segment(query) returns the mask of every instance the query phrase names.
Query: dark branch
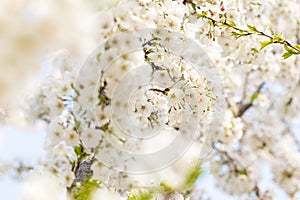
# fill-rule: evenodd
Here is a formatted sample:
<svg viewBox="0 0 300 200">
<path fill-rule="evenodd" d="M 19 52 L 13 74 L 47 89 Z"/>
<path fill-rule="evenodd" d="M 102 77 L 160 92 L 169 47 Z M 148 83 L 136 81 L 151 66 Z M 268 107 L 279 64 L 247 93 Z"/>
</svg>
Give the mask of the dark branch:
<svg viewBox="0 0 300 200">
<path fill-rule="evenodd" d="M 241 103 L 241 105 L 237 114 L 235 114 L 235 117 L 242 117 L 247 110 L 250 109 L 253 105 L 253 100 L 249 100 L 251 101 L 247 103 Z M 265 82 L 263 82 L 263 84 L 262 82 L 253 94 L 252 96 L 258 95 L 265 84 Z"/>
</svg>

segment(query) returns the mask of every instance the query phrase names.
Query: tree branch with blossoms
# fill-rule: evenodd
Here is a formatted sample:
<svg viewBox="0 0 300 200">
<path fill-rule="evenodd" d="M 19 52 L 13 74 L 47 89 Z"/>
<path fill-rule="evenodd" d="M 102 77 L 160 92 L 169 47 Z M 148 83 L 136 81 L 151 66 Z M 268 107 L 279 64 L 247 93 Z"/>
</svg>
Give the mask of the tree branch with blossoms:
<svg viewBox="0 0 300 200">
<path fill-rule="evenodd" d="M 42 8 L 54 13 L 52 17 L 41 20 L 48 13 L 44 10 L 35 14 L 36 8 L 26 4 L 18 18 L 5 11 L 14 8 L 15 0 L 4 0 L 13 3 L 9 7 L 1 4 L 0 10 L 16 22 L 26 23 L 15 29 L 15 23 L 0 22 L 8 29 L 0 33 L 10 37 L 7 41 L 10 47 L 0 52 L 1 56 L 12 53 L 0 66 L 8 66 L 13 70 L 15 61 L 20 61 L 24 66 L 28 66 L 23 57 L 34 59 L 33 54 L 26 55 L 32 44 L 44 46 L 40 38 L 52 42 L 51 37 L 62 30 L 61 41 L 69 41 L 72 57 L 57 51 L 46 63 L 51 72 L 42 75 L 41 87 L 35 87 L 33 97 L 26 101 L 29 105 L 24 112 L 31 122 L 41 121 L 46 133 L 45 142 L 46 157 L 34 166 L 26 165 L 26 162 L 0 166 L 0 175 L 7 174 L 15 178 L 27 176 L 25 181 L 30 185 L 20 199 L 42 200 L 57 199 L 62 195 L 67 195 L 70 200 L 124 199 L 131 200 L 157 200 L 166 199 L 183 200 L 206 199 L 210 197 L 201 192 L 206 185 L 205 179 L 198 179 L 205 173 L 211 173 L 219 189 L 238 198 L 254 198 L 270 200 L 278 193 L 270 187 L 265 188 L 260 185 L 266 180 L 261 169 L 267 164 L 273 175 L 270 181 L 276 184 L 292 199 L 299 190 L 300 170 L 299 138 L 293 129 L 294 121 L 299 121 L 299 89 L 300 22 L 296 27 L 292 20 L 298 19 L 297 0 L 284 1 L 280 0 L 265 1 L 258 3 L 253 1 L 183 0 L 124 0 L 92 1 L 83 1 L 75 7 L 80 0 L 71 3 L 67 0 L 61 0 L 60 4 L 53 1 Z M 264 49 L 273 43 L 284 49 L 283 58 L 276 56 L 277 48 L 271 51 Z M 71 34 L 63 28 L 69 24 L 77 24 L 80 30 L 87 28 L 88 35 L 74 28 Z M 86 58 L 87 49 L 93 48 L 99 44 L 82 65 L 73 64 Z M 82 8 L 87 9 L 87 15 L 96 16 L 94 25 L 89 23 L 92 19 L 80 13 Z M 275 30 L 283 30 L 284 34 L 280 34 L 260 28 L 260 24 Z M 0 120 L 8 118 L 0 105 Z M 28 9 L 35 20 L 27 20 Z M 63 5 L 67 9 L 54 12 Z M 68 19 L 60 28 L 55 26 Z M 5 76 L 11 70 L 3 70 Z M 18 84 L 16 92 L 22 90 Z M 22 30 L 29 26 L 29 32 Z M 69 23 L 70 18 L 76 23 Z M 90 37 L 91 41 L 83 42 Z M 76 37 L 68 37 L 75 33 Z"/>
<path fill-rule="evenodd" d="M 284 46 L 285 52 L 282 56 L 284 59 L 288 58 L 293 55 L 300 55 L 300 44 L 297 39 L 298 44 L 294 45 L 283 37 L 282 35 L 274 33 L 271 35 L 259 30 L 254 26 L 247 24 L 247 29 L 243 29 L 239 27 L 237 27 L 236 23 L 234 21 L 227 18 L 226 13 L 224 14 L 218 14 L 211 11 L 212 10 L 206 11 L 201 11 L 201 8 L 196 6 L 196 4 L 191 1 L 184 1 L 183 3 L 190 6 L 193 10 L 192 14 L 199 18 L 206 19 L 210 22 L 211 26 L 215 27 L 216 26 L 221 26 L 223 27 L 232 29 L 234 31 L 231 31 L 231 35 L 237 38 L 253 35 L 255 35 L 263 37 L 269 39 L 262 42 L 261 43 L 260 49 L 252 48 L 253 51 L 257 53 L 263 49 L 267 46 L 273 44 L 280 44 Z M 219 19 L 214 19 L 213 16 L 214 16 L 217 14 Z"/>
<path fill-rule="evenodd" d="M 258 52 L 263 49 L 267 46 L 271 44 L 281 44 L 283 45 L 286 52 L 281 56 L 285 59 L 293 55 L 299 55 L 300 53 L 300 44 L 292 45 L 290 42 L 283 38 L 283 36 L 278 34 L 273 33 L 273 35 L 269 35 L 261 31 L 260 31 L 255 27 L 248 24 L 247 23 L 248 30 L 239 28 L 236 25 L 232 20 L 226 19 L 224 20 L 226 21 L 218 21 L 208 16 L 208 12 L 204 14 L 197 14 L 197 17 L 207 19 L 212 22 L 213 26 L 221 26 L 219 25 L 226 27 L 231 28 L 236 31 L 232 31 L 231 34 L 237 38 L 239 38 L 244 36 L 257 35 L 267 38 L 269 39 L 262 42 L 261 41 L 261 46 L 259 50 L 253 48 L 253 51 Z"/>
</svg>

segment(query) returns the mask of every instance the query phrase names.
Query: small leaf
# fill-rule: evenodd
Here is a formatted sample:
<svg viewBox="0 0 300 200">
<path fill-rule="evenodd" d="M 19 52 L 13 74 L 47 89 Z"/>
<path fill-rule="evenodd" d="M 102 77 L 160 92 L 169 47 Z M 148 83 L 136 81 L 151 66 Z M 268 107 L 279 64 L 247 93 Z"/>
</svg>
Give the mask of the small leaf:
<svg viewBox="0 0 300 200">
<path fill-rule="evenodd" d="M 233 27 L 237 26 L 236 25 L 234 21 L 230 20 L 228 20 L 229 25 Z"/>
<path fill-rule="evenodd" d="M 295 50 L 295 49 L 288 47 L 290 46 L 284 45 L 285 50 L 290 53 L 292 54 L 296 54 L 294 55 L 299 54 L 300 54 L 300 50 L 298 51 L 297 52 L 298 49 Z"/>
<path fill-rule="evenodd" d="M 274 43 L 280 43 L 284 41 L 284 39 L 282 35 L 279 35 L 277 36 L 272 39 L 273 44 Z"/>
<path fill-rule="evenodd" d="M 233 31 L 232 30 L 231 35 L 236 37 L 239 38 L 242 36 L 244 36 L 244 33 L 241 33 Z"/>
<path fill-rule="evenodd" d="M 294 45 L 296 46 L 294 47 L 300 51 L 300 44 L 296 44 L 298 45 Z"/>
<path fill-rule="evenodd" d="M 261 45 L 260 50 L 261 50 L 267 46 L 273 43 L 273 41 L 271 40 L 267 40 L 262 42 L 261 41 Z"/>
<path fill-rule="evenodd" d="M 91 154 L 86 153 L 84 150 L 83 146 L 81 144 L 76 146 L 75 145 L 74 150 L 75 154 L 77 155 L 78 161 L 82 161 L 83 160 Z"/>
<path fill-rule="evenodd" d="M 238 171 L 239 176 L 240 175 L 243 175 L 248 176 L 248 173 L 246 169 L 245 169 Z"/>
<path fill-rule="evenodd" d="M 240 34 L 234 31 L 232 31 L 231 34 L 232 35 L 237 36 L 235 35 L 239 35 Z"/>
<path fill-rule="evenodd" d="M 74 151 L 79 158 L 83 152 L 83 148 L 82 145 L 78 145 L 74 147 Z"/>
<path fill-rule="evenodd" d="M 199 177 L 203 172 L 202 168 L 198 165 L 196 165 L 196 166 L 192 168 L 190 172 L 188 174 L 185 181 L 185 188 L 190 188 L 194 186 L 195 184 L 195 183 Z"/>
<path fill-rule="evenodd" d="M 295 53 L 290 52 L 286 52 L 281 56 L 285 59 L 286 59 L 293 55 Z"/>
<path fill-rule="evenodd" d="M 258 92 L 255 93 L 251 96 L 250 101 L 253 102 L 258 98 L 260 93 Z"/>
<path fill-rule="evenodd" d="M 231 28 L 232 27 L 228 24 L 221 23 L 220 26 L 227 28 Z"/>
<path fill-rule="evenodd" d="M 294 51 L 290 48 L 289 48 L 285 43 L 284 48 L 287 52 L 289 52 Z"/>
<path fill-rule="evenodd" d="M 253 32 L 258 32 L 258 31 L 255 27 L 248 24 L 247 25 L 248 29 Z"/>
<path fill-rule="evenodd" d="M 251 48 L 251 49 L 254 53 L 258 53 L 259 51 L 259 50 L 255 48 Z"/>
<path fill-rule="evenodd" d="M 167 184 L 163 182 L 161 182 L 160 186 L 163 188 L 164 192 L 171 193 L 173 190 L 173 188 Z"/>
<path fill-rule="evenodd" d="M 207 12 L 203 12 L 200 14 L 195 15 L 199 18 L 203 18 L 207 17 Z"/>
</svg>

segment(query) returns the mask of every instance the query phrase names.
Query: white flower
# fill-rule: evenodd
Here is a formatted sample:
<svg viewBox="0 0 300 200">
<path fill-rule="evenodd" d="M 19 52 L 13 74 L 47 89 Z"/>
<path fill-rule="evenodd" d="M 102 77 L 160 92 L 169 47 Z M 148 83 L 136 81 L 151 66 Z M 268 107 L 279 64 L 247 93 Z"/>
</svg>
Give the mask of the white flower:
<svg viewBox="0 0 300 200">
<path fill-rule="evenodd" d="M 52 120 L 48 128 L 48 132 L 46 138 L 46 143 L 45 145 L 46 147 L 53 146 L 64 140 L 63 139 L 65 134 L 65 129 L 64 131 L 62 123 L 60 119 L 61 118 L 55 118 L 57 119 Z"/>
<path fill-rule="evenodd" d="M 48 94 L 44 100 L 44 102 L 50 109 L 50 114 L 51 116 L 55 116 L 61 113 L 62 113 L 62 112 L 65 107 L 63 100 L 62 101 L 61 97 L 55 95 L 53 91 L 49 91 Z"/>
<path fill-rule="evenodd" d="M 70 94 L 70 88 L 69 86 L 71 81 L 70 79 L 66 77 L 63 80 L 61 77 L 57 76 L 52 76 L 46 80 L 48 83 L 43 85 L 42 90 L 43 96 L 44 94 L 43 103 L 49 108 L 50 112 L 50 116 L 56 116 L 62 113 L 66 105 L 64 99 L 66 95 Z"/>
<path fill-rule="evenodd" d="M 96 120 L 95 122 L 97 126 L 102 126 L 108 123 L 112 116 L 112 108 L 109 106 L 105 106 L 104 109 L 102 105 L 95 107 L 96 111 L 95 113 L 92 113 L 96 115 Z"/>
<path fill-rule="evenodd" d="M 95 97 L 95 92 L 97 92 L 97 89 L 95 84 L 94 86 L 86 87 L 84 90 L 80 91 L 80 96 L 78 98 L 78 102 L 87 110 L 92 110 L 97 103 L 98 103 L 98 101 Z"/>
<path fill-rule="evenodd" d="M 93 178 L 96 179 L 104 181 L 108 180 L 110 177 L 111 176 L 115 173 L 114 169 L 109 168 L 102 163 L 97 161 L 93 162 L 93 163 L 91 167 L 92 172 L 93 170 Z"/>
<path fill-rule="evenodd" d="M 183 100 L 184 96 L 184 92 L 180 89 L 178 89 L 174 88 L 176 89 L 171 89 L 168 93 L 168 101 L 170 106 L 173 106 L 177 104 L 184 103 Z"/>
<path fill-rule="evenodd" d="M 109 10 L 107 11 L 100 11 L 102 12 L 98 13 L 97 20 L 98 18 L 99 28 L 99 32 L 101 33 L 105 33 L 112 30 L 112 29 L 114 25 L 114 19 L 111 11 Z"/>
<path fill-rule="evenodd" d="M 101 130 L 100 130 L 93 128 L 88 128 L 84 129 L 81 135 L 81 138 L 84 144 L 87 148 L 94 148 L 98 145 L 100 141 L 103 136 L 104 132 Z"/>
<path fill-rule="evenodd" d="M 137 102 L 136 106 L 136 110 L 137 114 L 142 116 L 145 117 L 149 117 L 151 113 L 153 110 L 153 106 L 150 102 L 146 101 L 147 102 Z"/>
<path fill-rule="evenodd" d="M 178 123 L 182 123 L 184 119 L 185 120 L 187 119 L 183 118 L 183 113 L 181 109 L 175 110 L 173 109 L 170 113 L 168 117 L 168 125 L 170 126 L 174 125 Z"/>
<path fill-rule="evenodd" d="M 228 145 L 233 143 L 242 137 L 243 133 L 243 129 L 242 131 L 243 125 L 240 118 L 235 118 L 231 112 L 226 112 L 225 121 L 224 125 L 225 125 L 223 134 L 221 134 L 219 140 L 224 144 Z"/>
<path fill-rule="evenodd" d="M 164 87 L 170 87 L 174 84 L 169 75 L 167 70 L 155 70 L 153 74 L 153 81 L 157 82 L 158 83 Z"/>
<path fill-rule="evenodd" d="M 69 166 L 71 166 L 69 162 L 68 161 L 74 161 L 78 158 L 77 157 L 74 151 L 73 147 L 67 145 L 63 142 L 62 142 L 58 144 L 57 145 L 50 149 L 48 156 L 52 158 L 54 158 L 54 160 L 60 159 L 64 159 L 66 158 L 68 160 L 67 162 Z"/>
<path fill-rule="evenodd" d="M 75 146 L 78 145 L 79 141 L 79 136 L 77 132 L 73 130 L 69 131 L 67 131 L 65 135 L 64 140 L 65 141 L 67 145 L 71 146 Z"/>
<path fill-rule="evenodd" d="M 142 116 L 140 115 L 136 117 L 136 119 L 138 127 L 145 128 L 150 127 L 151 123 L 148 118 L 149 117 Z"/>
<path fill-rule="evenodd" d="M 148 58 L 152 60 L 149 61 L 153 62 L 158 66 L 162 66 L 162 65 L 164 62 L 164 55 L 163 50 L 159 50 L 156 52 L 147 54 Z"/>
<path fill-rule="evenodd" d="M 74 172 L 73 172 L 70 170 L 62 170 L 64 171 L 60 172 L 59 176 L 60 176 L 62 180 L 62 184 L 66 187 L 70 187 L 72 184 L 75 178 L 75 176 Z"/>
<path fill-rule="evenodd" d="M 164 1 L 163 9 L 169 14 L 167 15 L 171 15 L 180 19 L 182 19 L 184 15 L 188 10 L 186 6 L 185 6 L 179 2 L 177 1 L 168 0 Z"/>
</svg>

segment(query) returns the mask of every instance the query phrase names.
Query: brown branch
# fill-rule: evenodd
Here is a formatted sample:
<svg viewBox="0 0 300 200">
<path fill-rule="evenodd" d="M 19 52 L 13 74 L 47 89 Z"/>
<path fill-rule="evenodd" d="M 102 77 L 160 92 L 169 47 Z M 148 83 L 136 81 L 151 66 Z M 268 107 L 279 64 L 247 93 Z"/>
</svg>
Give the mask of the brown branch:
<svg viewBox="0 0 300 200">
<path fill-rule="evenodd" d="M 241 105 L 237 114 L 235 114 L 235 117 L 242 117 L 245 112 L 253 106 L 253 101 L 251 100 L 250 102 L 243 104 L 245 103 L 241 103 Z M 264 82 L 262 83 L 261 83 L 254 93 L 253 92 L 252 96 L 257 95 L 258 95 L 265 84 L 265 82 Z"/>
</svg>

